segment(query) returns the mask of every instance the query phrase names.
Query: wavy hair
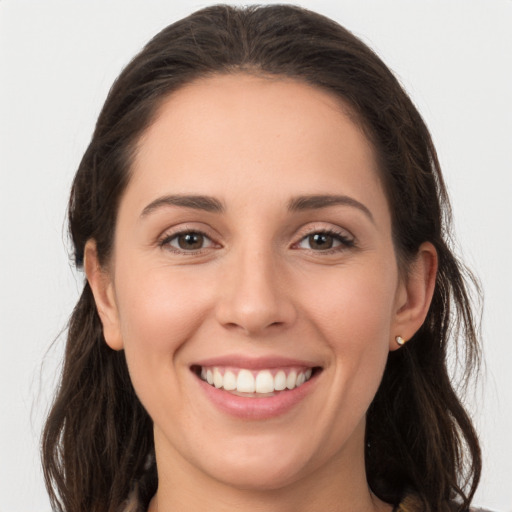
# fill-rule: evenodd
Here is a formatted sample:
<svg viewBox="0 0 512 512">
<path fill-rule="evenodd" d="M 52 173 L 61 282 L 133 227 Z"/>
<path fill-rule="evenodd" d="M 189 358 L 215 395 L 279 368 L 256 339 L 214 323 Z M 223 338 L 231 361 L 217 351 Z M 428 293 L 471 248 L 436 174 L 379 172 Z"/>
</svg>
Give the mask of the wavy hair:
<svg viewBox="0 0 512 512">
<path fill-rule="evenodd" d="M 82 267 L 85 242 L 94 238 L 101 264 L 107 263 L 111 252 L 119 202 L 130 177 L 130 169 L 140 137 L 150 125 L 164 99 L 185 84 L 213 74 L 248 73 L 292 78 L 326 90 L 343 100 L 374 146 L 391 211 L 394 243 L 399 265 L 403 272 L 424 241 L 432 242 L 438 254 L 439 266 L 433 299 L 424 325 L 403 348 L 390 354 L 382 382 L 368 411 L 365 454 L 367 478 L 372 491 L 385 502 L 396 503 L 412 491 L 426 512 L 468 508 L 480 477 L 481 458 L 478 440 L 470 419 L 456 393 L 447 368 L 447 358 L 455 343 L 467 375 L 478 368 L 479 348 L 469 292 L 470 277 L 450 249 L 450 207 L 435 148 L 426 125 L 396 78 L 373 51 L 347 30 L 326 17 L 298 7 L 279 5 L 238 8 L 221 5 L 203 9 L 169 26 L 156 35 L 126 67 L 111 88 L 73 182 L 69 204 L 69 225 L 77 267 Z M 158 487 L 151 420 L 134 393 L 123 352 L 115 352 L 106 345 L 91 290 L 85 281 L 83 292 L 71 316 L 61 381 L 41 439 L 45 480 L 53 506 L 59 511 L 116 512 L 136 486 L 145 507 Z"/>
</svg>

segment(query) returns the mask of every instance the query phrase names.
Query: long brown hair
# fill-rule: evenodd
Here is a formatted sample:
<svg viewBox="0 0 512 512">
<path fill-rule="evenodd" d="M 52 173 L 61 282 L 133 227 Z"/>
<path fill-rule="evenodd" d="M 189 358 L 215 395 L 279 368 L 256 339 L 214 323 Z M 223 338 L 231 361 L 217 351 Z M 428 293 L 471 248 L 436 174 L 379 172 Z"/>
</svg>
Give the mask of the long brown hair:
<svg viewBox="0 0 512 512">
<path fill-rule="evenodd" d="M 478 366 L 479 350 L 465 271 L 450 249 L 450 208 L 434 145 L 423 120 L 394 76 L 373 51 L 344 28 L 325 17 L 295 6 L 238 7 L 214 6 L 199 11 L 170 26 L 154 37 L 123 71 L 111 89 L 73 183 L 69 205 L 69 224 L 78 268 L 82 266 L 85 241 L 95 239 L 101 264 L 109 261 L 119 202 L 130 177 L 130 168 L 140 136 L 151 123 L 163 99 L 184 84 L 211 74 L 242 72 L 290 77 L 329 91 L 349 105 L 376 151 L 391 210 L 394 242 L 399 265 L 403 271 L 422 243 L 429 240 L 438 251 L 439 267 L 433 300 L 425 323 L 405 347 L 390 354 L 382 383 L 367 413 L 366 476 L 373 492 L 387 502 L 396 503 L 413 491 L 427 512 L 447 510 L 451 502 L 461 511 L 469 506 L 480 476 L 481 459 L 478 441 L 470 420 L 454 390 L 447 368 L 449 344 L 458 343 L 457 354 L 462 355 L 466 376 Z M 106 345 L 90 288 L 87 282 L 71 317 L 61 383 L 43 433 L 42 446 L 44 473 L 50 497 L 57 511 L 116 512 L 136 485 L 146 506 L 157 487 L 151 420 L 139 402 L 132 387 L 123 352 L 114 352 Z"/>
</svg>

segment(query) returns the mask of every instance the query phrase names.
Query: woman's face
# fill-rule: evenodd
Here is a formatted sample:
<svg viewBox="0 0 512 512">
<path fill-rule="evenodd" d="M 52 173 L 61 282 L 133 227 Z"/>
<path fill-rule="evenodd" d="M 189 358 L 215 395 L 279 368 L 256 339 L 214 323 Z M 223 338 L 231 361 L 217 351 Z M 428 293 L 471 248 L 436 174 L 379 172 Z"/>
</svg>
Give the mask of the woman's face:
<svg viewBox="0 0 512 512">
<path fill-rule="evenodd" d="M 107 341 L 113 349 L 124 349 L 135 390 L 153 420 L 159 471 L 198 475 L 245 488 L 277 488 L 322 471 L 339 471 L 348 465 L 363 464 L 365 413 L 376 392 L 395 336 L 401 335 L 400 314 L 407 299 L 407 290 L 400 280 L 392 241 L 390 212 L 376 168 L 372 147 L 337 99 L 326 92 L 292 80 L 234 75 L 202 79 L 172 94 L 162 106 L 156 119 L 141 139 L 130 182 L 120 204 L 106 296 L 110 302 L 100 308 Z"/>
</svg>

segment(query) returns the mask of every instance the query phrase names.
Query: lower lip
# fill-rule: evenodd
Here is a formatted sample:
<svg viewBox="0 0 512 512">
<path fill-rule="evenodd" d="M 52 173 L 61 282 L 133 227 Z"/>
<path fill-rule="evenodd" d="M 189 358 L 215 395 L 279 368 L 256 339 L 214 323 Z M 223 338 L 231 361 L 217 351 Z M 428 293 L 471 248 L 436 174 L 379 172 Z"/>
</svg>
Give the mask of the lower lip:
<svg viewBox="0 0 512 512">
<path fill-rule="evenodd" d="M 212 386 L 198 377 L 197 380 L 201 388 L 211 402 L 222 411 L 232 416 L 245 419 L 258 420 L 268 419 L 280 416 L 289 411 L 301 402 L 310 392 L 316 384 L 318 374 L 313 374 L 310 380 L 298 387 L 291 390 L 283 391 L 268 397 L 246 397 L 235 395 L 222 389 Z"/>
</svg>

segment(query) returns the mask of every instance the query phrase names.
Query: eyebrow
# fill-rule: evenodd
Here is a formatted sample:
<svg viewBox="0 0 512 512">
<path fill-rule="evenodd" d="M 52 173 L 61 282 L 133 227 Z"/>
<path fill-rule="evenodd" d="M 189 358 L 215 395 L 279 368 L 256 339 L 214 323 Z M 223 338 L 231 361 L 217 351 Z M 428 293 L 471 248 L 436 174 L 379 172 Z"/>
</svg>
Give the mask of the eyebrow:
<svg viewBox="0 0 512 512">
<path fill-rule="evenodd" d="M 299 196 L 291 199 L 288 204 L 288 209 L 291 211 L 300 211 L 326 208 L 338 205 L 354 207 L 362 211 L 374 224 L 374 218 L 370 210 L 362 203 L 351 197 L 343 195 L 338 195 L 322 194 L 320 195 L 309 195 Z"/>
<path fill-rule="evenodd" d="M 221 213 L 225 210 L 223 204 L 217 199 L 212 197 L 201 195 L 167 195 L 158 198 L 146 206 L 141 213 L 141 217 L 143 217 L 162 207 L 169 206 L 175 206 L 199 210 L 216 213 Z"/>
<path fill-rule="evenodd" d="M 162 207 L 169 206 L 175 206 L 188 208 L 215 213 L 223 213 L 225 209 L 221 201 L 213 197 L 202 195 L 181 195 L 168 195 L 160 197 L 153 201 L 144 208 L 140 216 L 143 217 Z M 301 211 L 326 208 L 337 205 L 348 206 L 356 208 L 363 212 L 374 223 L 373 216 L 369 209 L 362 203 L 348 196 L 340 195 L 318 194 L 320 195 L 305 195 L 292 198 L 288 203 L 288 209 L 291 211 Z"/>
</svg>

